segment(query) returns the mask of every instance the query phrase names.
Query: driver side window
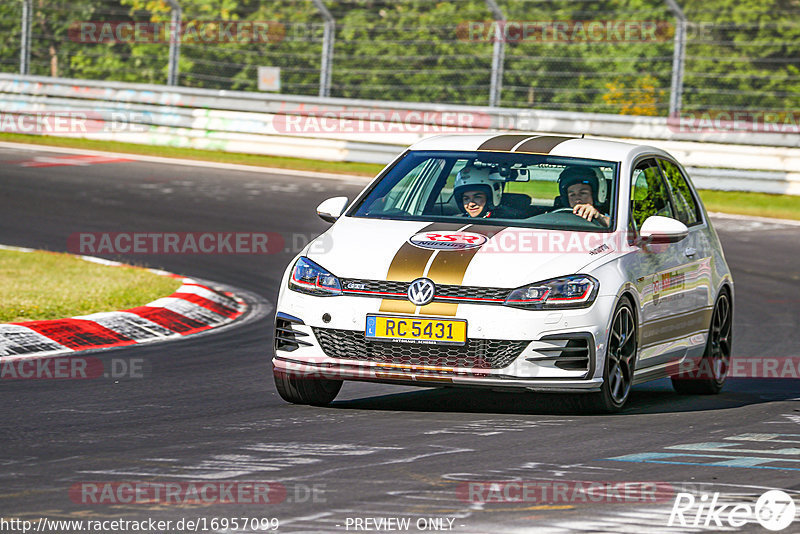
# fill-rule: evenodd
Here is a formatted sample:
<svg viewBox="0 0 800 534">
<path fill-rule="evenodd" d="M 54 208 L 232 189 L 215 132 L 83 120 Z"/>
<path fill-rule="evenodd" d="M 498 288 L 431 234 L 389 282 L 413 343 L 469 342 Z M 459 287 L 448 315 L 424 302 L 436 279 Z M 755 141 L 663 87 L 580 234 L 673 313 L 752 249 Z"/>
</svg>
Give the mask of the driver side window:
<svg viewBox="0 0 800 534">
<path fill-rule="evenodd" d="M 424 205 L 428 198 L 431 189 L 435 183 L 435 178 L 441 171 L 445 164 L 445 159 L 432 158 L 424 161 L 418 165 L 399 181 L 381 202 L 383 203 L 383 210 L 398 210 L 415 215 L 421 213 Z"/>
<path fill-rule="evenodd" d="M 656 215 L 674 218 L 674 216 L 665 184 L 659 168 L 655 160 L 648 159 L 638 163 L 632 174 L 631 221 L 634 229 L 638 231 L 645 220 L 652 215 Z"/>
</svg>

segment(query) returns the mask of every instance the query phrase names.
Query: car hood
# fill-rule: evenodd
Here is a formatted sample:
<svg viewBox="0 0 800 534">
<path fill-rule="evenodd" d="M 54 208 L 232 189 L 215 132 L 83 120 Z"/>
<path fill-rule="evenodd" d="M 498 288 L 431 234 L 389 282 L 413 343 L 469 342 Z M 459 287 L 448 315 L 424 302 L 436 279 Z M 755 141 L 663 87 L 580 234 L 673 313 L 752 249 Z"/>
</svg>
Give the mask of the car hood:
<svg viewBox="0 0 800 534">
<path fill-rule="evenodd" d="M 612 233 L 575 232 L 498 226 L 470 225 L 466 218 L 463 224 L 384 220 L 343 217 L 325 233 L 310 243 L 304 254 L 338 277 L 355 279 L 409 281 L 426 275 L 438 284 L 459 284 L 475 286 L 512 288 L 551 278 L 579 272 L 588 264 L 612 252 Z M 450 235 L 458 234 L 459 229 L 472 235 L 485 236 L 485 241 L 481 246 L 464 250 L 431 250 L 412 245 L 409 241 L 414 235 L 435 233 Z"/>
</svg>

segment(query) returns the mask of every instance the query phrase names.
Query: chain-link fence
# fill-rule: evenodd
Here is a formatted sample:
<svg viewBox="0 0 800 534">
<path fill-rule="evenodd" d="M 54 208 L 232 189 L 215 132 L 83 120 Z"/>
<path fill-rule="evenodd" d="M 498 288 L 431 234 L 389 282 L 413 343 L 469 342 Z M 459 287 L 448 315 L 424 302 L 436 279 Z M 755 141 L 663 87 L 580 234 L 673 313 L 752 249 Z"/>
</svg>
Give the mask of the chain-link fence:
<svg viewBox="0 0 800 534">
<path fill-rule="evenodd" d="M 465 0 L 438 2 L 431 0 L 179 0 L 182 22 L 178 30 L 169 24 L 174 12 L 167 0 L 7 0 L 0 5 L 0 71 L 18 73 L 24 60 L 21 48 L 25 3 L 31 8 L 29 74 L 63 77 L 167 84 L 170 46 L 181 45 L 176 72 L 178 86 L 259 91 L 259 67 L 280 67 L 278 90 L 273 70 L 265 83 L 281 93 L 399 101 L 426 102 L 665 116 L 678 105 L 685 111 L 755 110 L 794 114 L 800 102 L 800 5 L 796 0 L 677 0 L 687 20 L 680 35 L 681 17 L 665 0 L 600 1 L 596 0 Z M 333 48 L 329 64 L 324 60 L 326 45 Z M 321 72 L 330 69 L 329 83 Z"/>
</svg>

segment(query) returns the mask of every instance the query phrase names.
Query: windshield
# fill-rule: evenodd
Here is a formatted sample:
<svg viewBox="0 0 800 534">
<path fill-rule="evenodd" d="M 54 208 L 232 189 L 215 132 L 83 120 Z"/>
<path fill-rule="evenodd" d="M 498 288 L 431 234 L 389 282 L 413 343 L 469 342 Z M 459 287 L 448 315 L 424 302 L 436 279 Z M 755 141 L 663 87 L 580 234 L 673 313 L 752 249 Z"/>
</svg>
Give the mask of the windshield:
<svg viewBox="0 0 800 534">
<path fill-rule="evenodd" d="M 484 152 L 412 151 L 400 160 L 349 212 L 349 216 L 380 219 L 459 222 L 474 224 L 500 224 L 509 226 L 598 232 L 613 230 L 616 211 L 615 198 L 617 179 L 617 163 L 605 161 L 544 155 Z"/>
</svg>

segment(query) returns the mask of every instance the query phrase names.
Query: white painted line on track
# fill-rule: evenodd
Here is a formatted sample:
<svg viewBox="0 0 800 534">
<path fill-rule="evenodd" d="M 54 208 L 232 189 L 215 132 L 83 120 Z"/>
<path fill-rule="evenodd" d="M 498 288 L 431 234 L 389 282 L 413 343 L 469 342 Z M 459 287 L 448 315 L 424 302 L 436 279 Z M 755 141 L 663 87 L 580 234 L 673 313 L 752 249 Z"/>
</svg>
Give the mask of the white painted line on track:
<svg viewBox="0 0 800 534">
<path fill-rule="evenodd" d="M 729 219 L 752 222 L 760 222 L 776 224 L 781 224 L 793 226 L 800 226 L 800 220 L 795 220 L 775 218 L 746 215 L 724 213 L 718 212 L 708 212 L 709 217 L 713 219 Z"/>
<path fill-rule="evenodd" d="M 180 165 L 227 170 L 277 174 L 291 176 L 347 181 L 355 181 L 365 185 L 372 177 L 314 171 L 303 171 L 292 169 L 275 168 L 240 164 L 235 164 L 187 159 L 152 156 L 129 153 L 120 153 L 90 150 L 84 149 L 22 143 L 0 142 L 0 148 L 34 151 L 47 151 L 51 152 L 123 158 L 144 162 L 174 165 Z"/>
</svg>

